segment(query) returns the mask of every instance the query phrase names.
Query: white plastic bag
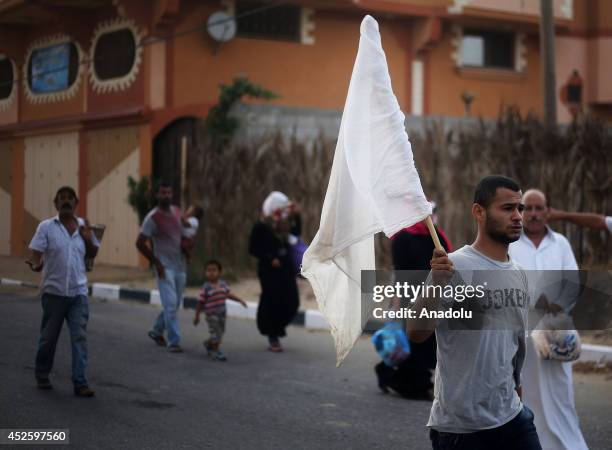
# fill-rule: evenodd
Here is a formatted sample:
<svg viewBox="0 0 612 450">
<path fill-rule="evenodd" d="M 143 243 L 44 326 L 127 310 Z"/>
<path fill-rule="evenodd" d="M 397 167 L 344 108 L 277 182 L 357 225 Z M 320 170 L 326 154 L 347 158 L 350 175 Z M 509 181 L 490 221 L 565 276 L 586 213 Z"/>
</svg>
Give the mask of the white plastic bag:
<svg viewBox="0 0 612 450">
<path fill-rule="evenodd" d="M 573 321 L 569 315 L 565 313 L 556 313 L 558 314 L 547 313 L 542 318 L 532 333 L 532 337 L 535 348 L 541 358 L 545 360 L 555 360 L 565 362 L 574 361 L 579 358 L 581 350 L 581 341 L 578 333 L 574 328 Z"/>
</svg>

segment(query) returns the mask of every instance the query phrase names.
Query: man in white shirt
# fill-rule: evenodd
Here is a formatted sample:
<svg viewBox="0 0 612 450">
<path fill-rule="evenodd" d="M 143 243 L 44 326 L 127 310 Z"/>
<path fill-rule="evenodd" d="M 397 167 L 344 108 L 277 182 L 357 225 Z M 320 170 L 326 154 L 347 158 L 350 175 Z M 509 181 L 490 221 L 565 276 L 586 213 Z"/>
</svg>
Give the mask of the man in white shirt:
<svg viewBox="0 0 612 450">
<path fill-rule="evenodd" d="M 89 388 L 86 373 L 88 355 L 87 348 L 87 325 L 89 314 L 87 294 L 88 290 L 85 263 L 85 258 L 93 258 L 97 254 L 99 243 L 86 220 L 76 216 L 75 210 L 79 200 L 73 188 L 65 185 L 57 191 L 54 202 L 58 215 L 40 223 L 29 246 L 31 252 L 30 257 L 26 262 L 34 272 L 43 271 L 43 278 L 41 288 L 41 298 L 43 313 L 39 343 L 35 366 L 35 373 L 38 389 L 52 389 L 49 377 L 53 364 L 57 341 L 65 319 L 70 332 L 72 352 L 72 379 L 75 395 L 82 397 L 94 397 L 94 391 Z"/>
<path fill-rule="evenodd" d="M 534 189 L 526 191 L 523 197 L 524 209 L 524 230 L 519 240 L 510 245 L 509 251 L 510 257 L 529 272 L 530 286 L 538 285 L 531 280 L 547 278 L 548 282 L 539 285 L 547 285 L 544 292 L 540 289 L 531 293 L 532 302 L 530 306 L 553 313 L 564 312 L 569 313 L 573 307 L 577 294 L 578 285 L 567 281 L 576 275 L 578 268 L 571 246 L 565 237 L 549 228 L 547 224 L 549 210 L 544 192 Z M 535 350 L 531 338 L 527 343 L 527 351 L 523 374 L 523 394 L 525 403 L 534 411 L 535 422 L 543 449 L 559 449 L 576 450 L 587 449 L 579 424 L 575 409 L 572 380 L 572 363 L 541 359 Z M 562 276 L 561 283 L 550 283 L 550 278 Z"/>
</svg>

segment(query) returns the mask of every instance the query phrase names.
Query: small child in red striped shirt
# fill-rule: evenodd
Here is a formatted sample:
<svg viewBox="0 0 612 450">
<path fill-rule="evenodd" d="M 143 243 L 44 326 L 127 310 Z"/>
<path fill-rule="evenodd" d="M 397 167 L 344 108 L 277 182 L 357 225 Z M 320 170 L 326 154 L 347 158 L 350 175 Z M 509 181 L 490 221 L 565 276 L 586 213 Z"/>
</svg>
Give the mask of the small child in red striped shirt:
<svg viewBox="0 0 612 450">
<path fill-rule="evenodd" d="M 221 264 L 215 260 L 211 260 L 206 265 L 205 272 L 205 276 L 207 280 L 202 286 L 197 304 L 193 323 L 197 326 L 200 320 L 201 311 L 204 310 L 209 330 L 210 338 L 203 342 L 208 355 L 212 359 L 219 361 L 226 361 L 226 357 L 219 349 L 220 343 L 225 330 L 226 312 L 226 300 L 229 299 L 239 302 L 243 307 L 247 307 L 246 303 L 231 292 L 227 284 L 220 277 L 222 270 Z"/>
</svg>

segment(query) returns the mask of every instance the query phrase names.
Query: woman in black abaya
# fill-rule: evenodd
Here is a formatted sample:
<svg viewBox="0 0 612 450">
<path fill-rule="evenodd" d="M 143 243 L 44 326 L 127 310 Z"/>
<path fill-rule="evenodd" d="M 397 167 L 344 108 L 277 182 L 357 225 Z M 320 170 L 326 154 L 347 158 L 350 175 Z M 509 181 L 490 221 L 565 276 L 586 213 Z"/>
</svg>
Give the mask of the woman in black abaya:
<svg viewBox="0 0 612 450">
<path fill-rule="evenodd" d="M 292 321 L 296 314 L 299 306 L 299 297 L 296 279 L 297 268 L 291 253 L 291 246 L 289 242 L 292 231 L 299 233 L 300 222 L 298 216 L 293 216 L 291 212 L 291 203 L 285 195 L 275 191 L 268 196 L 263 205 L 263 214 L 261 219 L 255 223 L 250 234 L 249 253 L 258 259 L 257 273 L 261 284 L 261 294 L 257 312 L 257 326 L 261 334 L 266 335 L 270 345 L 268 349 L 273 352 L 282 352 L 280 338 L 286 335 L 285 327 Z"/>
</svg>

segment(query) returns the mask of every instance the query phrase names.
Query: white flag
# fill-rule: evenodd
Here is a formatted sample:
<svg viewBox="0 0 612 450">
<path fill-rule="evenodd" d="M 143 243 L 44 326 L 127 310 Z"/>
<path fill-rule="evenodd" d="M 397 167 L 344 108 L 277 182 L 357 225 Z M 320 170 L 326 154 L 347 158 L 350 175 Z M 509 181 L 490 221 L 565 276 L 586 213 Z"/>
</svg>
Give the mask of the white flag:
<svg viewBox="0 0 612 450">
<path fill-rule="evenodd" d="M 413 159 L 411 147 L 404 125 L 405 118 L 393 93 L 385 55 L 382 47 L 378 24 L 370 15 L 362 20 L 359 47 L 344 109 L 328 187 L 324 201 L 319 230 L 303 258 L 302 273 L 311 283 L 320 309 L 330 326 L 335 343 L 339 366 L 363 331 L 367 317 L 361 314 L 361 270 L 375 270 L 374 235 L 382 230 L 389 237 L 401 229 L 423 220 L 432 212 L 423 192 Z"/>
</svg>

